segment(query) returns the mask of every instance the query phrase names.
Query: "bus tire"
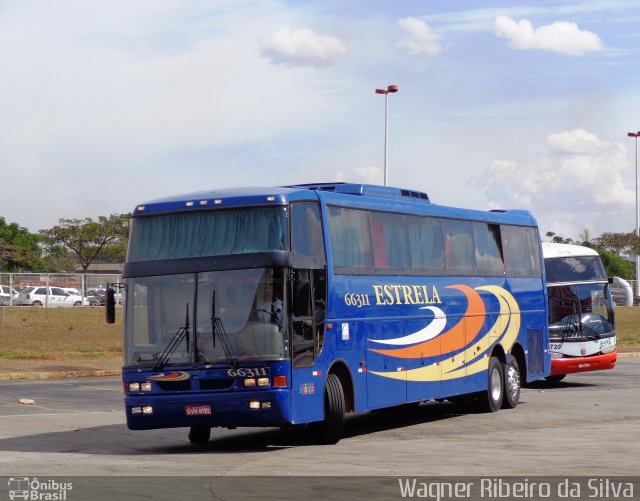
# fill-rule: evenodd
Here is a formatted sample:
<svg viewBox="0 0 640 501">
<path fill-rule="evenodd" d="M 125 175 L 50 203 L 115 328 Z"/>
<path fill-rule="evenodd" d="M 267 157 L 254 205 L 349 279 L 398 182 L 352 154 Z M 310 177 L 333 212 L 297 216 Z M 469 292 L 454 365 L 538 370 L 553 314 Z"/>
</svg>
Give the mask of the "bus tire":
<svg viewBox="0 0 640 501">
<path fill-rule="evenodd" d="M 327 377 L 324 396 L 324 420 L 318 423 L 315 428 L 315 432 L 319 442 L 327 445 L 337 443 L 342 437 L 344 429 L 345 409 L 345 402 L 344 391 L 340 380 L 336 374 L 329 374 Z"/>
<path fill-rule="evenodd" d="M 210 438 L 211 428 L 203 426 L 191 426 L 188 436 L 189 440 L 192 444 L 203 444 L 208 442 Z"/>
<path fill-rule="evenodd" d="M 563 380 L 566 376 L 566 374 L 559 374 L 561 375 L 556 375 L 548 376 L 545 378 L 548 382 L 553 383 L 558 383 Z"/>
<path fill-rule="evenodd" d="M 502 403 L 502 408 L 508 409 L 509 408 L 515 408 L 519 402 L 521 387 L 521 376 L 519 366 L 515 357 L 511 356 L 509 362 L 503 366 L 504 376 L 504 395 Z"/>
<path fill-rule="evenodd" d="M 489 363 L 487 375 L 488 381 L 488 387 L 486 391 L 480 393 L 480 409 L 486 412 L 497 412 L 501 407 L 504 396 L 504 379 L 502 365 L 497 357 L 491 357 Z"/>
</svg>

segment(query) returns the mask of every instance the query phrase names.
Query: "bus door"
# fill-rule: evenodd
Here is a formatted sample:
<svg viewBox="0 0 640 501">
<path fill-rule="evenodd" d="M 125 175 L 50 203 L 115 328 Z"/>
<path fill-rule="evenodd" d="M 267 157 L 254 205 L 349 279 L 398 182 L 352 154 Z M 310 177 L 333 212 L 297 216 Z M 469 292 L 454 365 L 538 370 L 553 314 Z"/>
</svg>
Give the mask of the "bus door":
<svg viewBox="0 0 640 501">
<path fill-rule="evenodd" d="M 326 261 L 319 203 L 300 202 L 291 205 L 291 248 L 294 255 L 294 269 L 290 270 L 288 291 L 290 314 L 292 369 L 291 396 L 293 421 L 297 423 L 322 420 L 323 416 L 324 400 L 324 383 L 326 379 L 326 368 L 318 365 L 317 359 L 323 351 L 327 295 L 327 284 Z"/>
<path fill-rule="evenodd" d="M 326 287 L 325 282 L 325 272 L 317 270 L 291 270 L 290 281 L 290 295 L 292 359 L 292 413 L 294 423 L 322 420 L 323 416 L 325 371 L 318 366 L 315 362 L 323 347 L 325 323 L 324 299 Z"/>
</svg>

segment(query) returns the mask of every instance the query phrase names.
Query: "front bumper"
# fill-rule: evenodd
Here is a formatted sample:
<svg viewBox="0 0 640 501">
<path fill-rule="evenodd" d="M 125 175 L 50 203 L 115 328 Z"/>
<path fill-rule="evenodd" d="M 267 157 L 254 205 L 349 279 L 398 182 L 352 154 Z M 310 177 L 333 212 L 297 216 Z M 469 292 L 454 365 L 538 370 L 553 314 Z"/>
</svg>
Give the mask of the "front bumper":
<svg viewBox="0 0 640 501">
<path fill-rule="evenodd" d="M 201 394 L 147 395 L 129 395 L 125 397 L 125 408 L 128 428 L 133 430 L 197 426 L 220 427 L 265 427 L 278 426 L 290 423 L 289 389 L 272 389 L 257 391 L 238 391 Z M 250 402 L 270 402 L 256 409 L 250 408 Z M 142 413 L 134 413 L 132 409 L 150 408 L 152 412 Z"/>
<path fill-rule="evenodd" d="M 590 371 L 603 370 L 614 368 L 617 358 L 617 351 L 602 355 L 596 355 L 585 357 L 574 357 L 568 358 L 552 359 L 550 376 L 551 376 Z"/>
</svg>

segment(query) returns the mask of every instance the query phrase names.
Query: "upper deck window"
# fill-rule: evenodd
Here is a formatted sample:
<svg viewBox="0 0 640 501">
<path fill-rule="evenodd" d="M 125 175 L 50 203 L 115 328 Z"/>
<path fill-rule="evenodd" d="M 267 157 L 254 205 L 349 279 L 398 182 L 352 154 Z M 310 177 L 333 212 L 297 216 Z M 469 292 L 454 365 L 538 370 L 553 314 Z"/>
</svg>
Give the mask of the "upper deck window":
<svg viewBox="0 0 640 501">
<path fill-rule="evenodd" d="M 607 281 L 607 276 L 599 256 L 572 256 L 570 257 L 565 257 L 545 259 L 545 266 L 547 282 L 550 283 L 597 281 Z"/>
<path fill-rule="evenodd" d="M 286 209 L 282 207 L 256 207 L 211 211 L 176 213 L 137 218 L 133 218 L 127 261 L 132 262 L 230 255 L 287 250 L 288 243 Z"/>
</svg>

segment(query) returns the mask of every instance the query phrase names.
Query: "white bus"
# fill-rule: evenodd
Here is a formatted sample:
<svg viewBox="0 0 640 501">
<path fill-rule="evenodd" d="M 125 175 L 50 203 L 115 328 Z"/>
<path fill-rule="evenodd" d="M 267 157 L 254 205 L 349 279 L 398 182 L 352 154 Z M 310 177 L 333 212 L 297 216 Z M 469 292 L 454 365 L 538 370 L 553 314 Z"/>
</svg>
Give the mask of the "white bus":
<svg viewBox="0 0 640 501">
<path fill-rule="evenodd" d="M 610 293 L 610 283 L 599 255 L 595 250 L 583 246 L 542 242 L 542 248 L 547 280 L 549 339 L 552 361 L 550 374 L 547 379 L 554 382 L 560 381 L 568 374 L 578 372 L 611 369 L 615 366 L 617 358 L 614 304 Z M 633 300 L 629 284 L 616 277 L 613 281 L 627 290 L 627 304 Z"/>
</svg>

